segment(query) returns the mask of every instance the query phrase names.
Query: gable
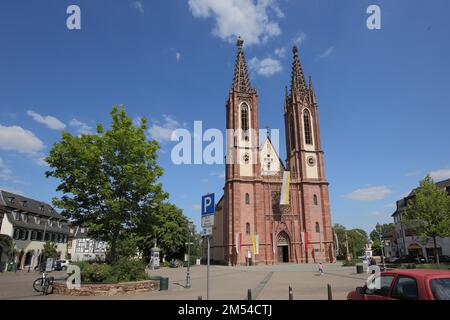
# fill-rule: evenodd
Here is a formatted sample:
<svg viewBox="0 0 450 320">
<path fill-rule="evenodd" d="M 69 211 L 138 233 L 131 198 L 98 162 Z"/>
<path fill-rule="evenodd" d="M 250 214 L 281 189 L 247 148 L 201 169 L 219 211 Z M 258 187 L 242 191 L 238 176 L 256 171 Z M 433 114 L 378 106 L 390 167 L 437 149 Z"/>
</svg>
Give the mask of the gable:
<svg viewBox="0 0 450 320">
<path fill-rule="evenodd" d="M 261 175 L 273 175 L 278 174 L 284 170 L 284 166 L 269 137 L 267 137 L 260 149 L 261 169 Z"/>
</svg>

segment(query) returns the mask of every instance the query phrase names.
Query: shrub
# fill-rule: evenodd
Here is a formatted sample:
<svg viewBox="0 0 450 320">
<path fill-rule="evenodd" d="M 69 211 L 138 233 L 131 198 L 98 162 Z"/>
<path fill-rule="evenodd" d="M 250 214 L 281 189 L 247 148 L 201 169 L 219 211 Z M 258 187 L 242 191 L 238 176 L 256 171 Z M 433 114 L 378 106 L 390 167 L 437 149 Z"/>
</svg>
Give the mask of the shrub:
<svg viewBox="0 0 450 320">
<path fill-rule="evenodd" d="M 145 271 L 145 265 L 143 261 L 126 258 L 121 258 L 116 262 L 112 265 L 112 269 L 110 274 L 108 280 L 112 282 L 125 282 L 147 280 L 148 277 Z"/>
<path fill-rule="evenodd" d="M 94 263 L 82 262 L 75 263 L 80 267 L 81 277 L 81 282 L 89 282 L 100 283 L 104 282 L 110 277 L 112 269 L 111 265 Z"/>
<path fill-rule="evenodd" d="M 122 258 L 112 265 L 96 263 L 80 262 L 74 263 L 80 267 L 81 277 L 81 281 L 85 283 L 111 283 L 128 282 L 145 280 L 149 279 L 145 271 L 145 265 L 141 260 L 137 260 L 126 258 Z"/>
<path fill-rule="evenodd" d="M 357 263 L 361 263 L 360 262 L 359 260 L 347 260 L 343 262 L 343 266 L 345 267 L 352 266 L 356 266 Z"/>
</svg>

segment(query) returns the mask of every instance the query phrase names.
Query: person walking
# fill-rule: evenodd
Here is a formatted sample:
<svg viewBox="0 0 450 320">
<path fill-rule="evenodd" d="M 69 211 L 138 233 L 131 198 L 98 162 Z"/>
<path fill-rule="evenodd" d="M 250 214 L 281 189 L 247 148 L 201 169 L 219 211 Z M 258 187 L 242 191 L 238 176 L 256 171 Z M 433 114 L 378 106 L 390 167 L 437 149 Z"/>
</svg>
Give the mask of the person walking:
<svg viewBox="0 0 450 320">
<path fill-rule="evenodd" d="M 319 264 L 319 273 L 321 277 L 324 273 L 324 269 L 323 264 L 321 261 Z"/>
</svg>

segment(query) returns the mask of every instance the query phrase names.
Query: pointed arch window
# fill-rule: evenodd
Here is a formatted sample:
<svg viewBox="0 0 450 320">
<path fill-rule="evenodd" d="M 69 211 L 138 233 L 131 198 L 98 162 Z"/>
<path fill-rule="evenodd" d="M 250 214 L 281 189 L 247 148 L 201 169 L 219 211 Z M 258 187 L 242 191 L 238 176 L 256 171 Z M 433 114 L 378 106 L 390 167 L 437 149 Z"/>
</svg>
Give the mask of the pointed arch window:
<svg viewBox="0 0 450 320">
<path fill-rule="evenodd" d="M 290 122 L 289 126 L 290 136 L 290 147 L 292 151 L 295 147 L 295 137 L 294 122 L 292 114 L 290 117 L 289 123 Z"/>
<path fill-rule="evenodd" d="M 251 232 L 250 227 L 250 223 L 246 223 L 246 234 L 249 235 L 250 235 Z"/>
<path fill-rule="evenodd" d="M 243 104 L 241 108 L 241 128 L 243 136 L 245 140 L 248 140 L 249 120 L 249 113 L 248 106 L 245 104 Z"/>
<path fill-rule="evenodd" d="M 305 110 L 303 115 L 304 125 L 305 142 L 307 145 L 311 145 L 313 144 L 312 140 L 311 125 L 310 118 L 310 114 L 308 110 Z"/>
<path fill-rule="evenodd" d="M 314 205 L 318 205 L 318 198 L 316 194 L 314 194 L 313 197 L 313 201 Z"/>
<path fill-rule="evenodd" d="M 245 204 L 248 204 L 246 205 L 250 204 L 250 197 L 248 193 L 246 193 L 245 196 Z"/>
<path fill-rule="evenodd" d="M 315 229 L 316 233 L 320 233 L 320 226 L 318 222 L 316 222 L 315 227 Z"/>
</svg>

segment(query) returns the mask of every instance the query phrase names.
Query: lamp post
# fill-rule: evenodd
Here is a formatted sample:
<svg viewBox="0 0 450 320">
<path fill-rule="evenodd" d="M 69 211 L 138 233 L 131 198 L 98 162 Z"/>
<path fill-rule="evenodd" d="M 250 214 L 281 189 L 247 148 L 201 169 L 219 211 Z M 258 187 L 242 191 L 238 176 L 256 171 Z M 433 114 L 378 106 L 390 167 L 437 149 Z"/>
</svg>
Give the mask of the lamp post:
<svg viewBox="0 0 450 320">
<path fill-rule="evenodd" d="M 187 267 L 186 284 L 185 288 L 189 288 L 191 287 L 190 278 L 190 256 L 191 238 L 191 234 L 193 223 L 191 220 L 188 220 L 188 244 L 187 242 L 188 248 L 188 256 Z"/>
</svg>

